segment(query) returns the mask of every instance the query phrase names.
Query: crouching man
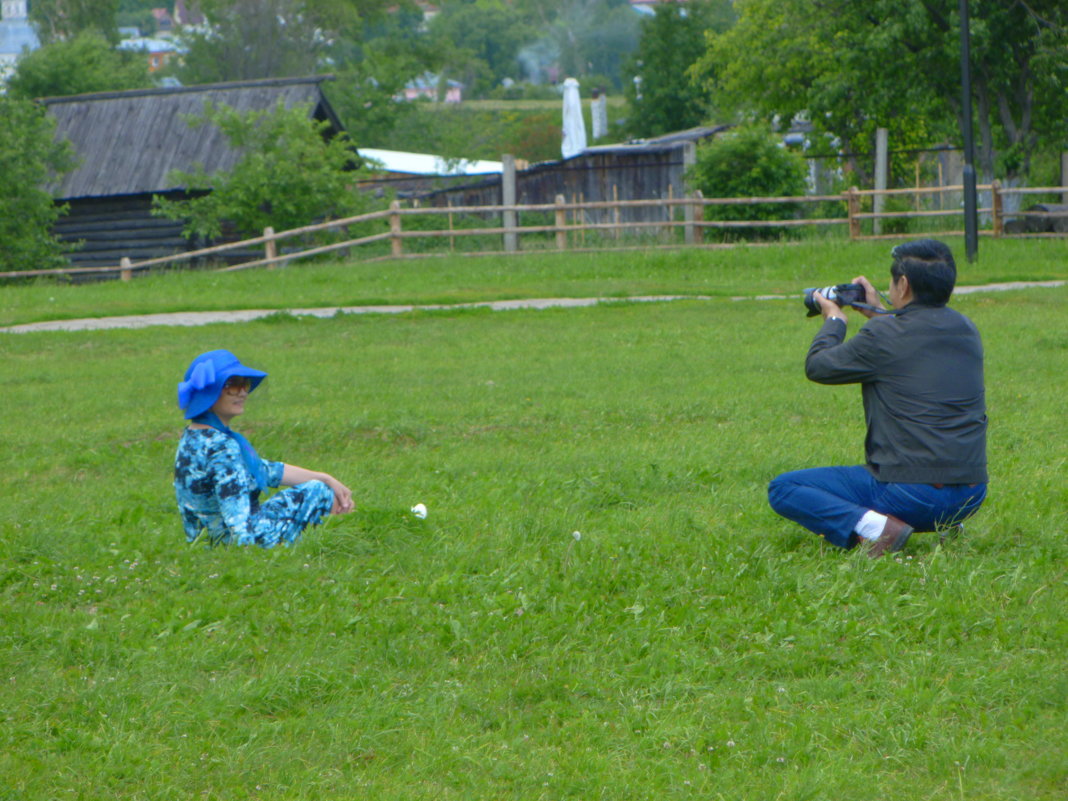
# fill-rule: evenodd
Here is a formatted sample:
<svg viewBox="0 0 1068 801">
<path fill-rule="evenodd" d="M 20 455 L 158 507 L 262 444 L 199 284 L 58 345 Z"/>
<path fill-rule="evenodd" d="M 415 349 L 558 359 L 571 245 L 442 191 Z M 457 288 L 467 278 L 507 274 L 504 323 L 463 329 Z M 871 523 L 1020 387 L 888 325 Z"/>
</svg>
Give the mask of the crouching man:
<svg viewBox="0 0 1068 801">
<path fill-rule="evenodd" d="M 893 248 L 889 297 L 895 311 L 886 314 L 877 292 L 865 276 L 853 280 L 865 289 L 867 308 L 856 308 L 870 320 L 847 342 L 846 310 L 816 292 L 823 322 L 807 354 L 805 368 L 808 379 L 823 384 L 860 384 L 867 427 L 865 465 L 814 468 L 784 473 L 770 482 L 769 500 L 773 510 L 845 549 L 864 542 L 872 558 L 903 549 L 913 531 L 935 531 L 954 526 L 975 512 L 985 499 L 987 485 L 986 434 L 982 343 L 976 326 L 963 315 L 947 307 L 957 277 L 951 250 L 942 242 L 926 239 L 906 243 Z"/>
</svg>

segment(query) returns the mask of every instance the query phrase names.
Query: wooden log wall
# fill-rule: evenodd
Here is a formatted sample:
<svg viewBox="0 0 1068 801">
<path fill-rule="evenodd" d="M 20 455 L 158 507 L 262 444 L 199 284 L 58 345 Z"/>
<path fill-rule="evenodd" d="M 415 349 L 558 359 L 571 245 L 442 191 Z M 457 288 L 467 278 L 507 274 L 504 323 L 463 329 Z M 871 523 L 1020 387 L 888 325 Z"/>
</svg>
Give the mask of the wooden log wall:
<svg viewBox="0 0 1068 801">
<path fill-rule="evenodd" d="M 183 222 L 152 216 L 152 196 L 147 194 L 105 198 L 82 198 L 68 201 L 69 212 L 57 220 L 53 228 L 54 235 L 62 241 L 81 244 L 67 254 L 69 261 L 75 267 L 102 267 L 118 265 L 124 256 L 135 262 L 171 255 L 229 241 L 238 241 L 244 238 L 229 230 L 216 242 L 206 242 L 201 239 L 187 240 L 182 234 Z M 260 255 L 259 251 L 239 251 L 228 252 L 217 260 L 230 264 L 240 263 Z"/>
</svg>

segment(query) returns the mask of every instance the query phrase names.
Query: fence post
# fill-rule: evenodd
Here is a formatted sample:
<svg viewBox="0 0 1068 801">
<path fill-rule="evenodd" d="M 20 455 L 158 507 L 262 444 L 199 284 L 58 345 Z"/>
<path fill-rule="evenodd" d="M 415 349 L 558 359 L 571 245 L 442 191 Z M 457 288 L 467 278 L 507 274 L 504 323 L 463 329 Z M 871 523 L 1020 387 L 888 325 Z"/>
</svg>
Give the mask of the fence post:
<svg viewBox="0 0 1068 801">
<path fill-rule="evenodd" d="M 700 195 L 699 190 L 689 191 L 688 175 L 696 164 L 696 143 L 692 141 L 685 141 L 682 148 L 683 171 L 681 184 L 686 197 L 693 198 Z M 698 241 L 699 234 L 693 224 L 698 210 L 697 205 L 688 204 L 683 207 L 685 225 L 684 230 L 684 241 L 686 245 L 691 245 Z"/>
<path fill-rule="evenodd" d="M 120 261 L 120 279 L 125 282 L 129 282 L 132 278 L 131 261 L 129 257 L 122 257 Z"/>
<path fill-rule="evenodd" d="M 558 194 L 555 197 L 555 228 L 556 247 L 560 250 L 567 250 L 566 216 L 566 211 L 563 207 L 566 201 L 564 195 Z"/>
<path fill-rule="evenodd" d="M 613 238 L 619 239 L 621 234 L 620 229 L 620 209 L 618 205 L 614 205 L 612 211 L 614 227 L 612 230 L 613 232 Z M 614 183 L 612 188 L 613 198 L 613 203 L 618 204 L 619 200 L 618 185 Z"/>
<path fill-rule="evenodd" d="M 516 187 L 516 170 L 515 157 L 510 154 L 502 154 L 502 205 L 506 207 L 515 207 L 517 198 Z M 512 253 L 518 251 L 518 235 L 515 230 L 517 225 L 517 214 L 515 210 L 505 209 L 502 213 L 502 227 L 506 229 L 503 235 L 503 243 L 505 252 Z"/>
<path fill-rule="evenodd" d="M 695 244 L 694 225 L 695 207 L 693 203 L 688 203 L 683 207 L 684 217 L 684 244 L 691 245 Z M 694 195 L 691 193 L 685 197 L 692 200 Z"/>
<path fill-rule="evenodd" d="M 1061 153 L 1061 172 L 1060 170 L 1061 179 L 1060 183 L 1062 188 L 1068 187 L 1068 151 L 1066 151 Z M 1068 191 L 1062 192 L 1062 203 L 1068 204 Z"/>
<path fill-rule="evenodd" d="M 856 215 L 860 213 L 859 190 L 854 186 L 846 192 L 849 226 L 850 239 L 855 240 L 859 238 L 861 233 L 860 221 Z"/>
<path fill-rule="evenodd" d="M 694 227 L 693 234 L 694 244 L 703 244 L 703 227 L 701 224 L 704 220 L 704 214 L 703 193 L 698 189 L 692 194 L 697 202 L 693 206 L 693 213 Z"/>
<path fill-rule="evenodd" d="M 873 213 L 880 214 L 884 211 L 885 197 L 882 193 L 887 189 L 888 157 L 888 130 L 884 128 L 877 128 L 876 135 L 875 194 L 873 198 Z M 873 219 L 873 234 L 878 235 L 882 233 L 882 219 L 877 217 Z"/>
<path fill-rule="evenodd" d="M 991 185 L 992 209 L 992 234 L 994 238 L 1000 238 L 1003 233 L 1003 198 L 1000 189 L 1000 181 L 994 180 Z"/>
<path fill-rule="evenodd" d="M 395 200 L 390 203 L 390 208 L 391 212 L 390 216 L 391 248 L 391 255 L 394 257 L 399 257 L 403 255 L 403 246 L 401 236 L 401 219 L 399 214 L 400 204 L 399 200 Z"/>
<path fill-rule="evenodd" d="M 580 226 L 579 231 L 579 235 L 582 247 L 585 247 L 586 241 L 586 226 L 587 218 L 585 204 L 584 192 L 580 192 L 578 196 L 578 201 L 579 208 L 575 210 L 573 217 L 573 222 Z"/>
<path fill-rule="evenodd" d="M 455 249 L 455 236 L 453 235 L 454 227 L 454 223 L 453 212 L 451 211 L 452 205 L 451 198 L 447 198 L 447 205 L 450 210 L 448 213 L 448 228 L 450 233 L 449 240 L 449 249 L 452 253 Z"/>
<path fill-rule="evenodd" d="M 272 226 L 266 226 L 263 231 L 263 237 L 268 238 L 265 244 L 265 259 L 272 260 L 277 258 L 277 245 L 274 239 L 275 232 Z M 267 265 L 267 269 L 274 269 L 275 265 L 273 262 Z"/>
<path fill-rule="evenodd" d="M 667 200 L 669 201 L 666 207 L 667 222 L 671 224 L 667 228 L 661 227 L 658 234 L 658 239 L 662 241 L 673 238 L 674 232 L 674 228 L 673 224 L 675 220 L 674 216 L 675 206 L 671 201 L 674 201 L 673 185 L 669 183 L 667 189 Z"/>
</svg>

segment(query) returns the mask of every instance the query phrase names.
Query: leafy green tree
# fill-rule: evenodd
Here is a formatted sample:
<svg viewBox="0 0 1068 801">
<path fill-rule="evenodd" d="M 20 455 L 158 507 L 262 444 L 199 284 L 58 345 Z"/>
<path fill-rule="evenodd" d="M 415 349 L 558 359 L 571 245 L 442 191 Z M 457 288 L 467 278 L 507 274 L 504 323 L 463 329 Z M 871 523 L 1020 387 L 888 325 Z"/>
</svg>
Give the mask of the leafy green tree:
<svg viewBox="0 0 1068 801">
<path fill-rule="evenodd" d="M 637 46 L 639 41 L 640 20 L 626 3 L 574 0 L 563 5 L 551 29 L 550 38 L 556 53 L 562 78 L 570 76 L 579 79 L 588 76 L 611 76 L 613 88 L 618 89 L 624 62 Z"/>
<path fill-rule="evenodd" d="M 834 0 L 814 4 L 805 0 L 751 0 L 738 6 L 741 18 L 733 29 L 710 37 L 706 54 L 695 69 L 717 96 L 740 111 L 768 120 L 806 115 L 818 130 L 834 135 L 853 152 L 870 150 L 876 127 L 887 127 L 896 141 L 916 137 L 916 131 L 959 140 L 962 116 L 958 3 L 953 0 L 870 0 L 864 3 Z M 1042 140 L 1064 142 L 1064 122 L 1068 114 L 1068 93 L 1064 92 L 1064 75 L 1068 68 L 1068 7 L 1060 0 L 1003 3 L 990 0 L 971 0 L 972 79 L 980 171 L 988 179 L 999 173 L 1010 179 L 1027 173 L 1034 150 Z"/>
<path fill-rule="evenodd" d="M 182 30 L 181 39 L 188 50 L 175 74 L 183 83 L 191 84 L 307 75 L 338 68 L 345 52 L 362 40 L 364 28 L 385 15 L 386 0 L 200 0 L 198 6 L 208 21 L 207 27 Z"/>
<path fill-rule="evenodd" d="M 55 41 L 25 55 L 17 63 L 16 70 L 7 83 L 8 93 L 15 97 L 28 98 L 71 95 L 92 92 L 139 88 L 151 85 L 147 62 L 140 54 L 117 50 L 100 34 L 92 30 L 84 30 L 69 40 Z"/>
<path fill-rule="evenodd" d="M 52 225 L 66 209 L 55 204 L 50 194 L 43 189 L 49 180 L 75 167 L 73 151 L 68 142 L 54 142 L 55 124 L 41 106 L 26 100 L 0 95 L 0 190 L 0 271 L 39 269 L 63 266 L 66 247 L 52 235 Z"/>
<path fill-rule="evenodd" d="M 204 4 L 204 11 L 210 23 L 209 28 L 185 30 L 180 38 L 187 50 L 174 73 L 186 85 L 277 77 L 303 76 L 318 73 L 325 62 L 336 33 L 333 26 L 345 22 L 341 17 L 298 0 L 216 0 Z"/>
<path fill-rule="evenodd" d="M 32 0 L 29 5 L 29 18 L 43 44 L 71 38 L 84 31 L 94 31 L 114 43 L 118 41 L 116 18 L 119 0 Z"/>
<path fill-rule="evenodd" d="M 783 147 L 780 139 L 765 129 L 757 127 L 745 127 L 725 132 L 698 146 L 696 163 L 686 177 L 707 198 L 796 197 L 805 195 L 807 168 L 803 158 Z M 754 203 L 745 205 L 708 206 L 705 210 L 705 219 L 730 221 L 791 219 L 797 215 L 797 204 L 781 203 Z M 776 227 L 727 229 L 726 239 L 735 235 L 750 238 L 780 237 L 787 229 Z"/>
<path fill-rule="evenodd" d="M 209 175 L 200 167 L 189 173 L 173 172 L 168 180 L 184 186 L 191 194 L 205 193 L 182 201 L 155 197 L 155 213 L 173 219 L 186 220 L 185 236 L 219 237 L 225 220 L 231 222 L 239 233 L 254 237 L 269 225 L 279 231 L 303 226 L 325 217 L 337 218 L 359 214 L 366 206 L 366 200 L 354 187 L 361 173 L 352 169 L 355 155 L 347 135 L 341 134 L 326 140 L 327 123 L 310 120 L 307 106 L 296 105 L 288 109 L 280 102 L 273 110 L 240 112 L 228 106 L 206 106 L 203 114 L 188 121 L 195 126 L 210 124 L 217 126 L 229 143 L 243 154 L 231 171 Z"/>
<path fill-rule="evenodd" d="M 685 4 L 666 3 L 657 6 L 653 17 L 643 22 L 637 51 L 629 62 L 627 72 L 635 78 L 624 83 L 624 91 L 628 102 L 627 127 L 632 136 L 649 137 L 697 126 L 706 120 L 711 99 L 707 86 L 691 77 L 690 68 L 705 52 L 705 31 L 724 32 L 734 23 L 734 11 L 730 0 L 699 1 Z"/>
<path fill-rule="evenodd" d="M 518 53 L 523 44 L 534 37 L 535 32 L 515 9 L 497 3 L 476 1 L 448 3 L 431 22 L 429 28 L 430 37 L 441 53 L 446 73 L 461 80 L 471 94 L 482 95 L 507 78 L 516 78 L 519 74 Z"/>
</svg>

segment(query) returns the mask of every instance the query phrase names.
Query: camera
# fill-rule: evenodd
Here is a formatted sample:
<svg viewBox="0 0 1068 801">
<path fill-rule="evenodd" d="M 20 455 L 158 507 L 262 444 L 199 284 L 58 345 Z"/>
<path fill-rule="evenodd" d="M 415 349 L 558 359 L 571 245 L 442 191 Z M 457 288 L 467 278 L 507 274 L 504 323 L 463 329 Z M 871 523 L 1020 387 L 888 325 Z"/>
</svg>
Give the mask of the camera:
<svg viewBox="0 0 1068 801">
<path fill-rule="evenodd" d="M 833 302 L 840 307 L 851 306 L 855 304 L 864 304 L 866 300 L 866 291 L 862 285 L 854 283 L 842 283 L 837 285 L 820 288 L 809 288 L 804 290 L 804 303 L 808 311 L 807 316 L 812 317 L 821 314 L 821 307 L 814 297 L 814 293 L 818 292 L 825 298 Z"/>
</svg>

